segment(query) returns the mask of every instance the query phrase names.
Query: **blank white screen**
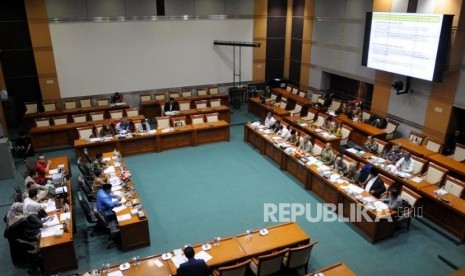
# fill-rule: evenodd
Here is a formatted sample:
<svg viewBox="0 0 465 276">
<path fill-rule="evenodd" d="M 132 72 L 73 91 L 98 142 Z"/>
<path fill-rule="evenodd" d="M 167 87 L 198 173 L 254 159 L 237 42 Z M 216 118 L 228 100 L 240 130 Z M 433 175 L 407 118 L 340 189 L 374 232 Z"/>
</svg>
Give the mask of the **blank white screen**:
<svg viewBox="0 0 465 276">
<path fill-rule="evenodd" d="M 233 47 L 212 45 L 214 40 L 253 41 L 253 20 L 195 20 L 193 21 L 167 21 L 109 22 L 99 23 L 91 22 L 50 24 L 50 29 L 61 94 L 64 97 L 105 94 L 117 91 L 134 91 L 161 88 L 232 82 L 233 78 Z M 252 80 L 252 48 L 242 48 L 242 81 Z"/>
</svg>

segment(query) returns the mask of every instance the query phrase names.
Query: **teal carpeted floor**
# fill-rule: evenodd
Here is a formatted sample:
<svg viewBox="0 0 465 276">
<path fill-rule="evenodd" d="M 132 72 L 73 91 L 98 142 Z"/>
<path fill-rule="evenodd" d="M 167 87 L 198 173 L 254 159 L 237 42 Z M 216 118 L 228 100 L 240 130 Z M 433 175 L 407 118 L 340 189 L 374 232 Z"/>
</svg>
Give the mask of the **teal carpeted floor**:
<svg viewBox="0 0 465 276">
<path fill-rule="evenodd" d="M 102 262 L 118 263 L 126 261 L 136 255 L 145 256 L 163 252 L 169 249 L 181 248 L 185 243 L 197 243 L 212 239 L 215 236 L 228 236 L 243 232 L 247 229 L 264 227 L 263 203 L 309 203 L 313 205 L 322 201 L 311 192 L 304 190 L 300 184 L 287 173 L 279 170 L 273 161 L 261 155 L 249 145 L 243 142 L 243 122 L 254 120 L 254 117 L 246 113 L 246 106 L 242 106 L 242 110 L 233 110 L 231 132 L 231 141 L 155 153 L 125 157 L 126 165 L 132 172 L 136 187 L 141 196 L 150 221 L 151 246 L 127 252 L 120 252 L 117 248 L 106 250 L 107 239 L 103 236 L 90 237 L 86 232 L 86 223 L 79 206 L 75 206 L 77 221 L 77 231 L 75 237 L 75 246 L 79 261 L 79 271 L 84 271 L 101 266 Z M 300 217 L 297 222 L 308 233 L 312 240 L 319 240 L 310 259 L 311 269 L 317 269 L 341 261 L 345 262 L 357 275 L 445 275 L 453 270 L 437 257 L 441 255 L 457 266 L 465 266 L 465 246 L 456 244 L 418 221 L 414 220 L 409 231 L 401 230 L 392 238 L 373 244 L 365 239 L 352 225 L 340 222 L 328 223 L 311 223 Z M 2 216 L 6 212 L 15 183 L 22 183 L 21 165 L 15 180 L 0 180 L 0 212 Z M 16 268 L 11 264 L 7 241 L 0 238 L 2 275 L 21 275 L 26 274 L 25 270 Z M 53 152 L 46 152 L 47 156 L 69 155 L 74 165 L 75 159 L 72 148 Z M 73 179 L 77 177 L 77 168 L 72 165 Z M 5 227 L 2 222 L 1 231 Z"/>
</svg>

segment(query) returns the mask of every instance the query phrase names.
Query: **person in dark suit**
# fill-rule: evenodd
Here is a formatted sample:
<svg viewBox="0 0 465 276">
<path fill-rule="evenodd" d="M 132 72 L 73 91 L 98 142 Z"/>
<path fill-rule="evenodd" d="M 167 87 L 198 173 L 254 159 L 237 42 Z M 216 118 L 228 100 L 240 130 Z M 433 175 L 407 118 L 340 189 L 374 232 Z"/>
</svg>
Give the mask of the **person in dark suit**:
<svg viewBox="0 0 465 276">
<path fill-rule="evenodd" d="M 170 98 L 169 102 L 165 103 L 164 108 L 164 112 L 179 111 L 179 106 L 178 102 L 175 101 L 174 98 Z"/>
<path fill-rule="evenodd" d="M 181 264 L 177 270 L 177 275 L 182 276 L 206 276 L 211 275 L 211 271 L 207 264 L 206 264 L 204 260 L 194 258 L 195 254 L 195 253 L 194 249 L 190 246 L 189 246 L 184 249 L 184 254 L 188 260 L 184 263 Z"/>
<path fill-rule="evenodd" d="M 379 198 L 386 190 L 384 183 L 380 177 L 379 178 L 379 173 L 376 167 L 372 167 L 370 171 L 370 175 L 368 179 L 368 180 L 364 186 L 365 191 L 369 192 L 371 194 L 377 198 Z"/>
</svg>

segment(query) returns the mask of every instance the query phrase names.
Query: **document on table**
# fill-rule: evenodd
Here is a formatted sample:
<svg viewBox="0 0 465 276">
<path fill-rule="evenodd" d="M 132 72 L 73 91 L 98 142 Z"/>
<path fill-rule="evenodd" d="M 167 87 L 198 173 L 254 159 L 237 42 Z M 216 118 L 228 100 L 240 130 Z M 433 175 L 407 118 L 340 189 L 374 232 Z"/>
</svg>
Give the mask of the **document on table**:
<svg viewBox="0 0 465 276">
<path fill-rule="evenodd" d="M 119 205 L 121 206 L 114 207 L 112 210 L 116 213 L 117 213 L 127 208 L 127 207 L 123 205 Z"/>
<path fill-rule="evenodd" d="M 177 255 L 176 255 L 171 258 L 171 260 L 176 267 L 177 268 L 179 268 L 180 264 L 181 264 L 187 261 L 187 258 L 183 255 L 179 255 L 181 254 Z"/>
<path fill-rule="evenodd" d="M 55 215 L 53 215 L 52 219 L 43 223 L 43 226 L 48 228 L 49 227 L 50 227 L 60 224 L 59 219 L 58 221 L 58 217 L 55 213 Z"/>
<path fill-rule="evenodd" d="M 69 212 L 64 213 L 60 214 L 60 221 L 65 221 L 67 219 L 71 219 L 71 213 Z"/>
<path fill-rule="evenodd" d="M 106 174 L 110 173 L 114 173 L 115 171 L 115 167 L 114 166 L 111 166 L 107 167 L 104 171 L 104 173 L 108 173 Z"/>
<path fill-rule="evenodd" d="M 125 214 L 123 215 L 117 216 L 117 218 L 118 222 L 126 220 L 130 220 L 131 219 L 131 215 L 129 214 Z"/>
<path fill-rule="evenodd" d="M 45 211 L 46 212 L 48 213 L 53 212 L 57 209 L 56 208 L 55 202 L 49 199 L 46 204 Z"/>
<path fill-rule="evenodd" d="M 51 227 L 43 228 L 41 230 L 41 237 L 43 238 L 47 237 L 54 236 L 57 231 L 62 231 L 63 227 L 62 223 Z"/>
<path fill-rule="evenodd" d="M 125 275 L 119 270 L 116 270 L 118 271 L 108 272 L 107 275 L 110 276 L 121 276 Z"/>
<path fill-rule="evenodd" d="M 158 267 L 160 268 L 163 267 L 163 264 L 158 258 L 154 260 L 154 264 Z"/>
<path fill-rule="evenodd" d="M 422 181 L 423 180 L 419 177 L 414 177 L 412 180 L 413 182 L 418 183 Z"/>
<path fill-rule="evenodd" d="M 206 263 L 213 258 L 211 255 L 206 252 L 202 250 L 195 254 L 195 258 L 197 259 L 201 259 L 205 261 Z"/>
</svg>

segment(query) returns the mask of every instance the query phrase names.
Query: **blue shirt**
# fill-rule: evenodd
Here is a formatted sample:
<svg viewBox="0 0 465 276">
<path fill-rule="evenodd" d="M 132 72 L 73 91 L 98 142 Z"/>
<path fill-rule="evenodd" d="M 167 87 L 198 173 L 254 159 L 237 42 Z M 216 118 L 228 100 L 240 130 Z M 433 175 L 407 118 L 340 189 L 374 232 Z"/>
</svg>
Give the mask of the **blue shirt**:
<svg viewBox="0 0 465 276">
<path fill-rule="evenodd" d="M 110 193 L 110 194 L 105 192 L 104 189 L 100 189 L 97 194 L 96 200 L 97 202 L 97 206 L 98 210 L 104 214 L 105 216 L 109 216 L 113 214 L 113 213 L 112 209 L 119 204 L 117 200 L 111 200 L 117 197 L 115 195 Z"/>
</svg>

